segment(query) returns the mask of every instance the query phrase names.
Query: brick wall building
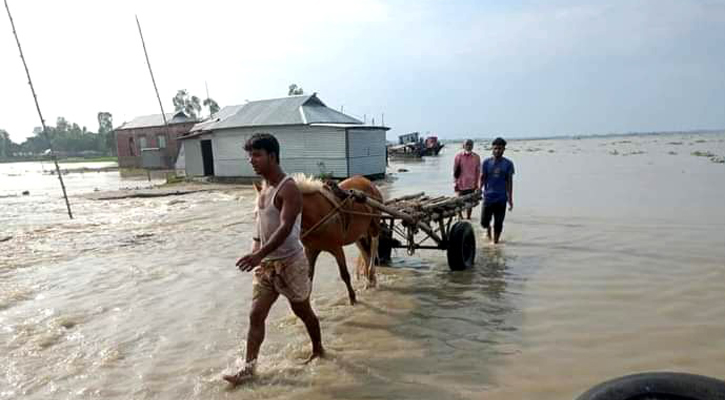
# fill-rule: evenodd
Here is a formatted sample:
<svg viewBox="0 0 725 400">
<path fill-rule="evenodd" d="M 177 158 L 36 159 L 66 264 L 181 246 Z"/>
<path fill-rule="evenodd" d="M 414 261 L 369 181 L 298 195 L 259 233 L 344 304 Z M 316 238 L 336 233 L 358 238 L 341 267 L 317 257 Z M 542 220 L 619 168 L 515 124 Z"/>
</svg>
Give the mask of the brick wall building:
<svg viewBox="0 0 725 400">
<path fill-rule="evenodd" d="M 142 155 L 142 149 L 157 149 L 161 153 L 163 168 L 173 169 L 178 153 L 178 138 L 188 133 L 198 120 L 189 118 L 182 111 L 175 114 L 168 113 L 166 116 L 168 124 L 168 133 L 161 114 L 150 115 L 138 117 L 115 129 L 119 168 L 143 168 Z"/>
</svg>

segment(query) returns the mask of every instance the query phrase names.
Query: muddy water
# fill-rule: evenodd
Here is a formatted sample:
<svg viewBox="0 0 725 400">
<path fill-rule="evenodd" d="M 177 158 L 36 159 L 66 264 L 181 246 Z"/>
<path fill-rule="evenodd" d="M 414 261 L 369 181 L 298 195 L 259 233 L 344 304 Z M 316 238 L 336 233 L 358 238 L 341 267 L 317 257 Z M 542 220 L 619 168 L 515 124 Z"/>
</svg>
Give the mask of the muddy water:
<svg viewBox="0 0 725 400">
<path fill-rule="evenodd" d="M 359 292 L 360 304 L 350 307 L 331 257 L 322 255 L 315 284 L 313 305 L 319 314 L 329 357 L 304 368 L 298 364 L 310 351 L 303 326 L 295 320 L 283 299 L 272 309 L 257 382 L 231 391 L 219 377 L 236 368 L 242 360 L 251 284 L 250 276 L 236 271 L 232 263 L 250 245 L 252 191 L 240 188 L 169 198 L 92 201 L 76 195 L 72 200 L 77 219 L 65 221 L 63 203 L 55 192 L 36 199 L 0 197 L 0 238 L 13 236 L 0 244 L 0 398 L 250 398 L 313 399 L 413 398 L 430 399 L 569 399 L 602 380 L 627 373 L 651 370 L 675 370 L 725 377 L 725 177 L 725 166 L 693 152 L 725 156 L 723 135 L 673 136 L 511 142 L 507 154 L 516 164 L 515 190 L 516 208 L 508 215 L 502 245 L 488 245 L 477 227 L 478 245 L 476 269 L 449 273 L 443 252 L 423 251 L 410 258 L 400 251 L 390 267 L 379 269 L 379 289 Z M 391 164 L 395 179 L 384 188 L 389 197 L 422 191 L 449 195 L 453 147 L 439 157 Z M 76 178 L 71 193 L 138 185 L 110 173 Z M 0 188 L 6 195 L 20 192 L 8 184 L 7 167 L 0 164 Z M 350 265 L 357 252 L 352 246 L 347 252 Z"/>
</svg>

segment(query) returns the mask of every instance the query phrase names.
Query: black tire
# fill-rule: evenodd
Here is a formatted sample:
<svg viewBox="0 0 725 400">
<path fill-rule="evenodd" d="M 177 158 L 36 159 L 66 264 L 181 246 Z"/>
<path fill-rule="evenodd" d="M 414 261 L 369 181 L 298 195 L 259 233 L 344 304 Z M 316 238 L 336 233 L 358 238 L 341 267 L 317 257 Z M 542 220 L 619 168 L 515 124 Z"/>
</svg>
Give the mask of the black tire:
<svg viewBox="0 0 725 400">
<path fill-rule="evenodd" d="M 378 262 L 382 265 L 387 265 L 391 260 L 392 251 L 393 247 L 401 245 L 399 241 L 391 237 L 390 232 L 383 230 L 380 235 L 379 243 L 378 248 Z"/>
<path fill-rule="evenodd" d="M 454 224 L 450 231 L 447 246 L 447 256 L 449 268 L 454 271 L 458 271 L 467 269 L 473 267 L 475 259 L 476 247 L 476 242 L 474 232 L 470 223 L 463 221 L 459 221 Z"/>
<path fill-rule="evenodd" d="M 600 384 L 590 389 L 578 397 L 577 400 L 699 400 L 725 400 L 725 382 L 717 379 L 704 376 L 684 373 L 657 372 L 655 373 L 643 373 L 624 376 Z"/>
</svg>

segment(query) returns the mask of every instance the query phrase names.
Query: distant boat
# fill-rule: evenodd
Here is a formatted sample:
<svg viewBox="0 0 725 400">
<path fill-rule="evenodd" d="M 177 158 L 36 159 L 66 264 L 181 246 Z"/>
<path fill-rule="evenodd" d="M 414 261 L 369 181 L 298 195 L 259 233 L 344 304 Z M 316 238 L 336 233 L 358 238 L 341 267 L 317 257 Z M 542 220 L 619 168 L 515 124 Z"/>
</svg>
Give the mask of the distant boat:
<svg viewBox="0 0 725 400">
<path fill-rule="evenodd" d="M 388 145 L 388 155 L 395 157 L 410 157 L 419 158 L 425 156 L 431 156 L 438 155 L 440 151 L 444 146 L 443 144 L 439 142 L 437 136 L 430 136 L 424 141 L 420 137 L 419 132 L 414 132 L 398 136 L 399 140 L 398 145 Z"/>
<path fill-rule="evenodd" d="M 446 145 L 440 142 L 436 136 L 428 136 L 425 141 L 425 151 L 424 155 L 431 156 L 437 156 L 442 148 Z"/>
</svg>

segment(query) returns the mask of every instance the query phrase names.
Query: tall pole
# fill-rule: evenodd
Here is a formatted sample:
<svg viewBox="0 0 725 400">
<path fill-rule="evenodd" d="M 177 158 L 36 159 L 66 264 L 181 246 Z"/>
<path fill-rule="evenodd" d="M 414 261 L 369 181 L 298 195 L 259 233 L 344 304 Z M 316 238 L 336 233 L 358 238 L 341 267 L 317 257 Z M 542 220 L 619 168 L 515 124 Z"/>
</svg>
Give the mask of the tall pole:
<svg viewBox="0 0 725 400">
<path fill-rule="evenodd" d="M 52 144 L 47 129 L 38 101 L 36 93 L 34 89 L 27 65 L 19 40 L 11 13 L 8 4 L 7 0 L 4 0 L 5 7 L 11 24 L 12 29 L 19 51 L 21 60 L 22 60 L 26 74 L 28 78 L 28 83 L 30 87 L 41 123 L 43 131 L 43 134 L 48 142 L 51 156 L 54 162 L 57 175 L 59 179 L 68 213 L 70 219 L 73 219 L 73 217 L 70 205 L 61 172 L 57 161 L 57 157 L 53 149 Z"/>
<path fill-rule="evenodd" d="M 165 152 L 170 159 L 169 150 L 170 140 L 169 127 L 166 118 L 162 103 L 159 94 L 150 62 L 142 32 L 140 23 L 137 15 L 135 16 L 144 52 L 145 57 L 152 81 L 158 102 L 160 107 L 163 120 L 165 128 L 166 146 Z"/>
<path fill-rule="evenodd" d="M 205 81 L 206 95 L 206 100 L 208 100 L 210 99 L 208 85 L 207 81 Z M 212 114 L 211 110 L 211 107 L 209 107 L 209 116 L 210 118 Z"/>
</svg>

